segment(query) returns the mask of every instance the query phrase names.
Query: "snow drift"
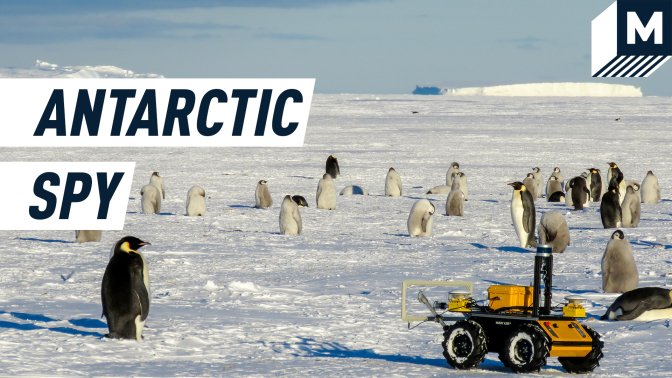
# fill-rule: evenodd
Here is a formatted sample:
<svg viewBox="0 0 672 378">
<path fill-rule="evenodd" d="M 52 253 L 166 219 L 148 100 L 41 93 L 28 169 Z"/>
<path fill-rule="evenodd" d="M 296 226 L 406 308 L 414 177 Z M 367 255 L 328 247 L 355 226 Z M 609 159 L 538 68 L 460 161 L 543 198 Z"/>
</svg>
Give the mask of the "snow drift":
<svg viewBox="0 0 672 378">
<path fill-rule="evenodd" d="M 549 97 L 643 97 L 641 89 L 637 87 L 629 85 L 594 83 L 575 83 L 567 82 L 565 83 L 535 83 L 491 86 L 487 87 L 471 87 L 447 89 L 444 93 L 448 95 L 459 96 L 526 96 Z"/>
</svg>

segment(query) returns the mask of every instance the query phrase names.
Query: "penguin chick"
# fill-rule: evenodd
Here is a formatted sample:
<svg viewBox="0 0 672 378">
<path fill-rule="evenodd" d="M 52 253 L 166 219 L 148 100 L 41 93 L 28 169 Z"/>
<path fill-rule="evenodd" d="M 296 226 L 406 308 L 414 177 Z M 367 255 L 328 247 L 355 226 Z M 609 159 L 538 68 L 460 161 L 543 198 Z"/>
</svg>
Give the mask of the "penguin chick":
<svg viewBox="0 0 672 378">
<path fill-rule="evenodd" d="M 150 178 L 150 180 L 149 184 L 153 185 L 159 189 L 161 194 L 162 199 L 165 199 L 165 188 L 163 179 L 160 175 L 159 177 L 159 172 L 153 172 Z"/>
<path fill-rule="evenodd" d="M 186 216 L 204 216 L 206 208 L 205 199 L 205 191 L 201 186 L 195 185 L 190 188 L 187 194 L 186 207 Z"/>
<path fill-rule="evenodd" d="M 257 184 L 255 191 L 255 207 L 261 209 L 269 208 L 273 204 L 272 198 L 269 191 L 266 180 L 260 180 Z"/>
<path fill-rule="evenodd" d="M 622 227 L 631 228 L 637 228 L 640 221 L 641 206 L 641 202 L 639 198 L 635 192 L 634 186 L 628 186 L 626 190 L 626 194 L 623 203 L 621 204 L 622 218 Z"/>
<path fill-rule="evenodd" d="M 532 196 L 533 200 L 537 198 L 536 189 L 536 181 L 533 173 L 528 173 L 524 180 L 523 179 L 523 183 L 529 192 Z"/>
<path fill-rule="evenodd" d="M 327 158 L 325 166 L 325 172 L 330 175 L 332 179 L 336 179 L 340 174 L 340 170 L 338 162 L 336 157 L 332 155 L 331 155 Z"/>
<path fill-rule="evenodd" d="M 289 195 L 286 195 L 282 201 L 279 219 L 280 233 L 287 235 L 298 235 L 302 233 L 302 220 L 298 206 Z"/>
<path fill-rule="evenodd" d="M 386 176 L 385 189 L 385 196 L 398 197 L 402 195 L 402 185 L 400 176 L 392 166 L 388 171 Z"/>
<path fill-rule="evenodd" d="M 554 176 L 550 176 L 547 183 L 546 192 L 547 202 L 561 202 L 557 196 L 553 197 L 553 194 L 560 192 L 563 196 L 564 201 L 564 193 L 562 189 L 562 185 L 558 178 Z"/>
<path fill-rule="evenodd" d="M 138 250 L 149 243 L 132 236 L 126 236 L 118 241 L 113 249 L 113 254 L 108 263 L 103 278 L 101 290 L 101 296 L 103 312 L 108 324 L 109 332 L 106 337 L 113 338 L 142 340 L 142 331 L 148 315 L 150 305 L 148 268 L 145 259 Z"/>
<path fill-rule="evenodd" d="M 456 162 L 452 162 L 451 165 L 446 174 L 446 186 L 450 189 L 452 185 L 453 180 L 455 176 L 459 171 L 460 167 L 458 163 Z"/>
<path fill-rule="evenodd" d="M 520 182 L 514 182 L 507 184 L 513 187 L 511 206 L 511 214 L 514 227 L 522 248 L 532 247 L 536 247 L 535 232 L 535 228 L 536 218 L 534 200 L 524 184 Z"/>
<path fill-rule="evenodd" d="M 141 200 L 142 210 L 144 214 L 159 214 L 161 207 L 161 194 L 159 189 L 155 186 L 151 184 L 147 184 L 141 188 Z"/>
<path fill-rule="evenodd" d="M 542 192 L 541 192 L 543 180 L 543 175 L 542 175 L 539 167 L 535 167 L 532 169 L 532 173 L 534 178 L 534 190 L 530 192 L 533 194 L 535 199 L 541 197 Z M 530 189 L 528 186 L 528 190 Z"/>
<path fill-rule="evenodd" d="M 463 192 L 460 190 L 458 185 L 454 185 L 454 189 L 450 191 L 446 201 L 446 215 L 451 216 L 464 216 L 464 202 L 465 200 Z"/>
<path fill-rule="evenodd" d="M 334 183 L 332 178 L 329 174 L 325 173 L 322 178 L 318 183 L 316 194 L 316 198 L 317 208 L 319 209 L 336 210 L 336 191 Z"/>
<path fill-rule="evenodd" d="M 539 227 L 539 241 L 542 245 L 546 244 L 552 246 L 553 253 L 562 253 L 570 243 L 570 235 L 568 226 L 564 216 L 560 212 L 554 211 L 548 211 L 542 215 Z"/>
<path fill-rule="evenodd" d="M 601 266 L 602 270 L 602 288 L 605 293 L 621 293 L 635 289 L 638 284 L 638 273 L 631 247 L 627 240 L 625 240 L 624 234 L 620 229 L 613 233 L 611 238 L 608 243 L 602 258 Z"/>
<path fill-rule="evenodd" d="M 76 230 L 76 243 L 93 242 L 97 242 L 101 241 L 102 237 L 102 230 Z"/>
<path fill-rule="evenodd" d="M 407 222 L 408 232 L 411 237 L 420 236 L 432 237 L 432 233 L 433 215 L 435 211 L 434 205 L 428 199 L 421 199 L 414 204 L 410 212 Z"/>
<path fill-rule="evenodd" d="M 659 182 L 655 174 L 650 170 L 649 170 L 646 175 L 642 182 L 641 186 L 641 190 L 642 203 L 650 204 L 659 202 L 661 198 Z"/>
</svg>

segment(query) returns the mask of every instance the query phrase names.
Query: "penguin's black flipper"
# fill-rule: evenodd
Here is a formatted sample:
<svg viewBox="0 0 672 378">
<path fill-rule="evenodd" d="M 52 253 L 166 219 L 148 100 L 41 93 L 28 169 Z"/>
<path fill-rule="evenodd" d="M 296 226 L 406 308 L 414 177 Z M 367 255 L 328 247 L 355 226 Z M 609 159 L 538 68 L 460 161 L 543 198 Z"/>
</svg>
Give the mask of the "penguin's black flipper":
<svg viewBox="0 0 672 378">
<path fill-rule="evenodd" d="M 638 303 L 635 308 L 630 311 L 619 316 L 617 316 L 617 320 L 621 321 L 628 320 L 632 320 L 638 317 L 646 311 L 651 309 L 651 305 L 647 299 Z"/>
<path fill-rule="evenodd" d="M 131 254 L 132 257 L 130 265 L 131 275 L 131 283 L 133 292 L 136 296 L 138 301 L 137 303 L 141 317 L 143 321 L 147 318 L 149 310 L 149 294 L 143 279 L 143 266 L 142 257 L 136 253 Z"/>
<path fill-rule="evenodd" d="M 533 234 L 535 228 L 536 218 L 534 201 L 531 195 L 528 191 L 521 191 L 521 198 L 523 206 L 523 226 L 525 231 L 529 234 Z"/>
</svg>

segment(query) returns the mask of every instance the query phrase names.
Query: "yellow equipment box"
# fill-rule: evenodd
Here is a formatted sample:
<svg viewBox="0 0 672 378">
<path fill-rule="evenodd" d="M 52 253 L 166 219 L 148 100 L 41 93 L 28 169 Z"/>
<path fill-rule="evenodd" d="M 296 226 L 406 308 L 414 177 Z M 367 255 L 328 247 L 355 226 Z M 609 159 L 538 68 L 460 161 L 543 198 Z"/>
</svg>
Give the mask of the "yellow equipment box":
<svg viewBox="0 0 672 378">
<path fill-rule="evenodd" d="M 489 306 L 491 310 L 497 310 L 504 307 L 533 307 L 533 286 L 501 285 L 493 285 L 488 288 L 488 294 Z"/>
</svg>

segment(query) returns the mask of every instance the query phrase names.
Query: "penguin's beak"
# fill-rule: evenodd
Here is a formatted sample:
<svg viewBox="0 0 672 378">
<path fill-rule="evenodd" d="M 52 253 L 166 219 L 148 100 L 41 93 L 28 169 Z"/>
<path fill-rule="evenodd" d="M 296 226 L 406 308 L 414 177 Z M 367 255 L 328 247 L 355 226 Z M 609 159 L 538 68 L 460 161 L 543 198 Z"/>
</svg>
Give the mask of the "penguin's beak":
<svg viewBox="0 0 672 378">
<path fill-rule="evenodd" d="M 151 245 L 151 243 L 143 241 L 140 243 L 139 242 L 139 246 Z"/>
<path fill-rule="evenodd" d="M 513 182 L 511 183 L 506 184 L 509 186 L 512 186 L 513 188 L 514 184 Z"/>
</svg>

